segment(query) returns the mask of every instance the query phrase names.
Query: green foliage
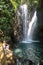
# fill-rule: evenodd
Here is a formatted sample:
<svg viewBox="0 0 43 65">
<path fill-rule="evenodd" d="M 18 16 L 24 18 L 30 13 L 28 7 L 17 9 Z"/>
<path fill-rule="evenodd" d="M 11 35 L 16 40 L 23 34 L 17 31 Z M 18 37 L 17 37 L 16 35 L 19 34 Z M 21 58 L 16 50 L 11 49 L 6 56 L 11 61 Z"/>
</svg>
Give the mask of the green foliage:
<svg viewBox="0 0 43 65">
<path fill-rule="evenodd" d="M 9 32 L 13 29 L 14 19 L 15 14 L 12 6 L 11 3 L 5 0 L 0 0 L 0 28 L 3 32 L 4 34 L 4 39 L 8 40 L 9 38 Z M 0 40 L 3 39 L 3 37 L 1 37 Z"/>
<path fill-rule="evenodd" d="M 20 4 L 22 4 L 23 0 L 10 0 L 11 3 L 13 7 L 15 12 L 16 12 L 16 11 Z"/>
<path fill-rule="evenodd" d="M 0 0 L 0 28 L 3 32 L 4 33 L 4 37 L 1 36 L 0 39 L 1 40 L 5 39 L 6 40 L 10 39 L 10 37 L 9 33 L 12 31 L 14 22 L 15 17 L 15 13 L 21 2 L 21 0 Z"/>
<path fill-rule="evenodd" d="M 35 6 L 33 5 L 38 6 L 39 0 L 27 0 L 28 5 L 31 6 Z"/>
<path fill-rule="evenodd" d="M 17 9 L 18 4 L 13 0 L 10 0 L 10 1 L 12 4 L 14 8 L 14 11 L 18 10 Z"/>
</svg>

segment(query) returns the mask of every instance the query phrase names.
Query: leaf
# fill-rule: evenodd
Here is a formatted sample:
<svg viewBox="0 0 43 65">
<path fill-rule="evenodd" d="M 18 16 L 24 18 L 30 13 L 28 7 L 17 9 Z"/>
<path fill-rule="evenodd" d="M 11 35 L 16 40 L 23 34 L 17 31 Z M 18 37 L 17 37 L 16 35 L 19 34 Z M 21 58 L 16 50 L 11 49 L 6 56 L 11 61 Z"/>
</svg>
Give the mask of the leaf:
<svg viewBox="0 0 43 65">
<path fill-rule="evenodd" d="M 17 9 L 18 4 L 13 0 L 10 0 L 10 1 L 12 4 L 14 8 L 14 11 L 18 10 Z"/>
</svg>

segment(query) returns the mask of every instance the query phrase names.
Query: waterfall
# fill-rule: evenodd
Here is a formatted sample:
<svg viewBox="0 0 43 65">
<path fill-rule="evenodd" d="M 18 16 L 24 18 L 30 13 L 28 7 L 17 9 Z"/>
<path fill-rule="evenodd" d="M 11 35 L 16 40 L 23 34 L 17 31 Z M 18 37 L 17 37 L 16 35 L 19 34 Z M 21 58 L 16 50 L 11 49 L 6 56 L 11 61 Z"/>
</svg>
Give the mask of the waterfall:
<svg viewBox="0 0 43 65">
<path fill-rule="evenodd" d="M 36 16 L 37 12 L 36 9 L 31 20 L 29 24 L 29 26 L 27 36 L 28 40 L 33 38 L 32 35 L 34 30 L 36 26 L 37 18 L 37 14 Z"/>
<path fill-rule="evenodd" d="M 34 13 L 33 13 L 33 16 L 31 17 L 32 14 L 30 15 L 31 12 L 30 13 L 28 12 L 28 7 L 27 4 L 24 4 L 20 6 L 20 11 L 18 13 L 21 16 L 22 22 L 24 24 L 22 26 L 23 26 L 23 34 L 25 35 L 23 36 L 23 41 L 27 42 L 26 41 L 32 41 L 33 40 L 33 33 L 34 33 L 34 30 L 37 25 L 35 24 L 37 23 L 37 11 L 34 9 Z M 20 12 L 21 11 L 21 12 Z"/>
<path fill-rule="evenodd" d="M 28 9 L 26 4 L 22 5 L 20 7 L 22 11 L 22 16 L 21 14 L 23 25 L 23 30 L 24 38 L 23 38 L 25 41 L 27 34 L 27 21 L 28 15 L 27 17 L 28 12 L 27 8 Z"/>
</svg>

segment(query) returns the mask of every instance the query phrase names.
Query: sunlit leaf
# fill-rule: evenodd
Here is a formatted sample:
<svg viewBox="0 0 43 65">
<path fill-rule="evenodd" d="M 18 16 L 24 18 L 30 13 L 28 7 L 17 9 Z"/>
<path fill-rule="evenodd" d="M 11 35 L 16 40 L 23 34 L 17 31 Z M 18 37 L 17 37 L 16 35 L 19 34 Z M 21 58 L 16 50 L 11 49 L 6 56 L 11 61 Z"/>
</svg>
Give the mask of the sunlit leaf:
<svg viewBox="0 0 43 65">
<path fill-rule="evenodd" d="M 18 10 L 17 9 L 18 4 L 13 0 L 10 0 L 10 1 L 12 4 L 14 8 L 14 11 Z"/>
</svg>

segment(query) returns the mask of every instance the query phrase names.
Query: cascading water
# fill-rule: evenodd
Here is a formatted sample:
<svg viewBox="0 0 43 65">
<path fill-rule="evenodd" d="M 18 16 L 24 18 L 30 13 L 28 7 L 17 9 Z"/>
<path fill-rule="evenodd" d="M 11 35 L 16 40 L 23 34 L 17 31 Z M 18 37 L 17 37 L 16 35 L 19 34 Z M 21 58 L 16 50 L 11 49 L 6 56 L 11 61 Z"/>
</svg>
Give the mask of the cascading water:
<svg viewBox="0 0 43 65">
<path fill-rule="evenodd" d="M 23 40 L 24 42 L 31 41 L 33 40 L 33 33 L 36 26 L 36 22 L 37 22 L 37 15 L 36 14 L 37 14 L 37 11 L 34 9 L 34 12 L 32 18 L 31 18 L 30 13 L 32 13 L 30 12 L 30 13 L 28 12 L 28 6 L 26 4 L 24 4 L 20 6 L 21 13 L 20 12 L 17 13 L 20 15 L 23 23 L 23 34 L 24 34 Z M 28 14 L 29 13 L 29 14 Z M 31 20 L 30 20 L 31 19 Z"/>
<path fill-rule="evenodd" d="M 27 20 L 28 16 L 27 18 L 28 10 L 26 9 L 28 9 L 26 4 L 22 5 L 20 7 L 22 11 L 22 16 L 21 14 L 22 18 L 23 26 L 23 30 L 24 38 L 22 39 L 26 40 L 27 34 Z"/>
<path fill-rule="evenodd" d="M 33 16 L 29 24 L 28 32 L 27 35 L 27 39 L 30 40 L 31 39 L 32 41 L 33 36 L 32 35 L 36 26 L 37 18 L 37 14 L 36 16 L 37 12 L 38 11 L 35 11 Z"/>
</svg>

